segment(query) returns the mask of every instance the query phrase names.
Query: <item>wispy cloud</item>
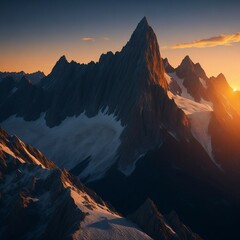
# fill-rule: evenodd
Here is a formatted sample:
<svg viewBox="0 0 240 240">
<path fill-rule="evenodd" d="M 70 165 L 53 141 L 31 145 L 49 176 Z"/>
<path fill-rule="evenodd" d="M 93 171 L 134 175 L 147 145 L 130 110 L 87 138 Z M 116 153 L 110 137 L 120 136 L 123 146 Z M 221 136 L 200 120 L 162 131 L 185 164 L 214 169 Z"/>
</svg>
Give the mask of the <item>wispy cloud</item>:
<svg viewBox="0 0 240 240">
<path fill-rule="evenodd" d="M 98 37 L 100 38 L 86 37 L 81 38 L 82 41 L 91 41 L 89 42 L 94 41 L 102 40 L 105 41 L 110 41 L 110 38 L 108 37 L 100 37 L 102 38 Z"/>
<path fill-rule="evenodd" d="M 108 41 L 111 39 L 108 37 L 103 37 L 103 40 Z"/>
<path fill-rule="evenodd" d="M 240 32 L 236 32 L 238 33 L 230 34 L 223 34 L 205 39 L 195 40 L 191 42 L 184 43 L 178 44 L 171 46 L 166 46 L 162 48 L 164 49 L 175 49 L 194 48 L 203 48 L 219 46 L 223 45 L 227 46 L 231 46 L 233 43 L 237 43 L 240 42 Z"/>
<path fill-rule="evenodd" d="M 94 41 L 95 39 L 91 37 L 84 37 L 80 39 L 83 41 Z"/>
</svg>

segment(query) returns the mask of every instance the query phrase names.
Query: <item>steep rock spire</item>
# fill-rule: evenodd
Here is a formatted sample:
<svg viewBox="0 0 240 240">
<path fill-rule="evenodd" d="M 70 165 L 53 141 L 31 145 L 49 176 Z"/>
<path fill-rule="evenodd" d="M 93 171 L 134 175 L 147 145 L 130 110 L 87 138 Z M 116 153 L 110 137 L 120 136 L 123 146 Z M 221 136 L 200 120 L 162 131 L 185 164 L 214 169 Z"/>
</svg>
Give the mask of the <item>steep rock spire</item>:
<svg viewBox="0 0 240 240">
<path fill-rule="evenodd" d="M 162 86 L 167 91 L 167 83 L 164 77 L 164 68 L 161 57 L 158 43 L 157 38 L 153 30 L 149 25 L 145 16 L 139 23 L 136 28 L 127 44 L 123 49 L 123 54 L 127 54 L 130 55 L 130 59 L 135 62 L 138 66 L 137 70 L 143 70 L 146 72 L 141 75 L 145 78 L 141 80 L 147 85 L 152 84 L 158 84 Z"/>
</svg>

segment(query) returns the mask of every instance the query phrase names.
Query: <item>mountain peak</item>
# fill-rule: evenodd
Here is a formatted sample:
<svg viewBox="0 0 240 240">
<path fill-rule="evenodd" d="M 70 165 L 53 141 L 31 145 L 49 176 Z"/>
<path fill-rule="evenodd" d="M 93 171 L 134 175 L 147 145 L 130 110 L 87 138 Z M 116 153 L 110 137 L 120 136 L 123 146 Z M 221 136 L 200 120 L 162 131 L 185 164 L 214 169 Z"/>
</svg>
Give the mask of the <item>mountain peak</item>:
<svg viewBox="0 0 240 240">
<path fill-rule="evenodd" d="M 221 73 L 216 77 L 219 79 L 221 79 L 226 80 L 226 79 L 223 73 Z"/>
<path fill-rule="evenodd" d="M 179 75 L 179 77 L 183 77 L 182 75 L 183 73 L 187 73 L 187 74 L 195 72 L 195 69 L 193 61 L 192 61 L 188 55 L 182 60 L 181 64 L 177 67 L 177 72 Z"/>
<path fill-rule="evenodd" d="M 60 58 L 56 63 L 52 70 L 52 73 L 57 73 L 65 68 L 66 64 L 68 64 L 68 62 L 65 56 L 65 55 L 61 56 Z"/>
<path fill-rule="evenodd" d="M 193 65 L 193 63 L 190 57 L 189 56 L 188 54 L 186 57 L 185 55 L 185 57 L 182 61 L 181 66 L 182 64 L 189 65 Z"/>
<path fill-rule="evenodd" d="M 137 27 L 138 28 L 139 27 L 143 28 L 144 27 L 149 27 L 149 25 L 146 17 L 145 18 L 145 15 L 139 23 Z"/>
<path fill-rule="evenodd" d="M 208 78 L 204 70 L 201 66 L 200 63 L 195 63 L 197 64 L 194 64 L 195 73 L 201 78 L 205 80 L 209 79 Z"/>
<path fill-rule="evenodd" d="M 163 58 L 165 59 L 162 59 L 165 70 L 167 73 L 171 73 L 175 71 L 175 70 L 169 62 L 167 58 Z"/>
<path fill-rule="evenodd" d="M 231 88 L 226 79 L 223 73 L 220 73 L 217 77 L 213 77 L 212 76 L 211 81 L 214 82 L 215 86 L 222 91 L 226 91 L 227 89 L 231 92 L 232 92 Z"/>
<path fill-rule="evenodd" d="M 129 58 L 133 60 L 134 62 L 138 63 L 138 69 L 145 69 L 146 76 L 144 82 L 148 84 L 148 85 L 152 83 L 160 85 L 166 90 L 167 88 L 167 84 L 164 79 L 164 69 L 159 49 L 157 38 L 152 28 L 148 23 L 145 16 L 138 24 L 129 41 L 125 47 L 124 46 L 123 54 L 128 54 Z"/>
<path fill-rule="evenodd" d="M 58 63 L 68 63 L 68 62 L 65 55 L 62 55 L 58 61 Z"/>
<path fill-rule="evenodd" d="M 132 41 L 134 39 L 139 40 L 143 39 L 144 35 L 146 39 L 147 36 L 147 32 L 149 34 L 153 33 L 155 35 L 152 28 L 150 27 L 146 18 L 145 16 L 138 24 L 136 28 L 131 37 L 130 41 Z"/>
</svg>

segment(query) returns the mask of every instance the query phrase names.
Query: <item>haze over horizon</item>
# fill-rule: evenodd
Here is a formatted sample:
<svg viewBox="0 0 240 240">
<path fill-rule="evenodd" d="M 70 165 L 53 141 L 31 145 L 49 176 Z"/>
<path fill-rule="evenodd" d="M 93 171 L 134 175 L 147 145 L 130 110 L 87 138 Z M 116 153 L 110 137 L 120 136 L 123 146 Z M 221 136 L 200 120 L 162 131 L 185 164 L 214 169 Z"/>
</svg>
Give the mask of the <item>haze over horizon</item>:
<svg viewBox="0 0 240 240">
<path fill-rule="evenodd" d="M 240 17 L 239 12 L 240 4 L 237 0 L 223 1 L 209 1 L 193 2 L 188 0 L 167 2 L 136 0 L 124 1 L 114 3 L 107 0 L 99 1 L 74 1 L 70 4 L 66 1 L 30 1 L 26 0 L 19 2 L 14 0 L 0 2 L 0 71 L 18 71 L 33 72 L 39 70 L 48 74 L 61 55 L 65 55 L 69 61 L 73 60 L 77 62 L 86 63 L 92 61 L 98 61 L 100 55 L 109 51 L 115 52 L 119 50 L 125 45 L 138 22 L 145 16 L 157 35 L 162 57 L 167 57 L 174 67 L 178 66 L 183 58 L 187 55 L 195 62 L 199 62 L 205 70 L 208 76 L 216 75 L 223 73 L 233 88 L 240 88 L 240 75 L 239 66 L 240 40 L 239 27 Z"/>
</svg>

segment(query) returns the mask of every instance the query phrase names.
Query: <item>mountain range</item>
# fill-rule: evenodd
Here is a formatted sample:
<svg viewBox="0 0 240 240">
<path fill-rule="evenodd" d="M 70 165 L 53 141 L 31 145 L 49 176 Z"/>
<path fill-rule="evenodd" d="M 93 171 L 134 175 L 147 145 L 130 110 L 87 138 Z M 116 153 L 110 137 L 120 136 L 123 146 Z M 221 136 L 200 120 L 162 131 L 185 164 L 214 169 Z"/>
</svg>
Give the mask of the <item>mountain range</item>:
<svg viewBox="0 0 240 240">
<path fill-rule="evenodd" d="M 38 235 L 49 239 L 57 233 L 50 229 L 52 225 L 65 226 L 66 232 L 60 233 L 64 240 L 70 235 L 76 239 L 87 239 L 90 235 L 92 239 L 104 239 L 91 234 L 114 234 L 107 237 L 112 238 L 117 231 L 124 232 L 125 239 L 151 239 L 201 239 L 183 224 L 188 225 L 204 239 L 236 239 L 240 237 L 237 229 L 240 210 L 240 147 L 240 94 L 232 90 L 223 74 L 209 78 L 199 63 L 194 63 L 187 55 L 177 68 L 172 67 L 167 58 L 162 60 L 156 35 L 144 17 L 133 33 L 130 39 L 120 52 L 102 54 L 98 63 L 80 64 L 73 61 L 68 62 L 65 56 L 61 57 L 48 75 L 36 80 L 25 74 L 19 78 L 17 73 L 0 76 L 0 126 L 11 134 L 19 136 L 23 141 L 17 140 L 17 147 L 26 150 L 12 150 L 8 144 L 15 139 L 2 130 L 3 151 L 1 160 L 11 176 L 16 176 L 19 168 L 27 182 L 10 178 L 3 181 L 3 191 L 9 192 L 14 210 L 7 206 L 0 211 L 7 211 L 10 219 L 1 232 L 5 234 L 11 223 L 18 224 L 11 219 L 16 215 L 27 214 L 26 219 L 27 224 L 17 231 L 29 237 L 35 232 L 47 231 L 48 236 Z M 73 226 L 84 224 L 86 206 L 81 201 L 79 211 L 73 211 L 84 194 L 95 208 L 91 211 L 97 231 L 86 229 L 86 233 Z M 42 204 L 48 196 L 55 193 L 57 188 L 63 202 L 51 196 L 52 214 L 53 222 L 43 223 L 49 211 Z M 41 186 L 37 191 L 36 196 L 29 190 L 22 190 L 23 186 L 31 185 L 33 176 L 41 179 Z M 90 190 L 79 183 L 79 176 L 82 182 L 95 191 L 114 206 L 115 210 L 101 200 L 99 204 Z M 61 214 L 70 214 L 66 217 L 70 222 L 63 222 L 54 214 L 62 204 L 68 208 Z M 95 218 L 101 208 L 106 221 L 101 224 Z M 29 214 L 36 214 L 39 221 L 28 225 L 32 218 Z M 35 205 L 22 214 L 24 202 L 28 205 Z M 133 232 L 128 232 L 125 227 L 134 223 Z M 9 190 L 8 181 L 20 182 L 17 187 L 12 182 Z M 131 220 L 121 218 L 118 211 Z M 48 181 L 53 185 L 49 190 Z M 105 217 L 106 211 L 111 217 Z M 10 153 L 10 161 L 6 155 Z M 31 144 L 33 148 L 23 143 Z M 163 211 L 164 217 L 158 210 Z"/>
</svg>

